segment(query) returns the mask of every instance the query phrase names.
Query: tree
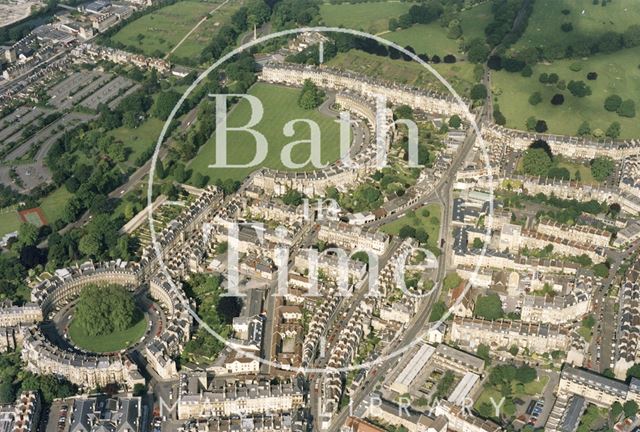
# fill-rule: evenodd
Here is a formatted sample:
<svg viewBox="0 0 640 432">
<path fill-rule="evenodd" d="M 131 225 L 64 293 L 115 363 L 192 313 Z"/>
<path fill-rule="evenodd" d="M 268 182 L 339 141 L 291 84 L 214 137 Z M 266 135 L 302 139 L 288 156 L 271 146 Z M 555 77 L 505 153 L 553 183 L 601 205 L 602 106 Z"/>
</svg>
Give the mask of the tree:
<svg viewBox="0 0 640 432">
<path fill-rule="evenodd" d="M 457 39 L 461 36 L 462 36 L 463 31 L 459 20 L 455 19 L 454 19 L 449 22 L 449 23 L 447 27 L 447 38 L 452 39 Z"/>
<path fill-rule="evenodd" d="M 543 133 L 547 131 L 548 129 L 548 127 L 545 120 L 539 120 L 536 122 L 535 131 L 539 133 Z"/>
<path fill-rule="evenodd" d="M 159 94 L 153 106 L 152 110 L 152 114 L 156 117 L 162 120 L 166 120 L 176 105 L 180 98 L 180 94 L 173 90 L 168 90 Z"/>
<path fill-rule="evenodd" d="M 623 406 L 617 401 L 616 401 L 611 405 L 610 410 L 610 418 L 613 423 L 617 422 L 620 416 L 623 412 Z"/>
<path fill-rule="evenodd" d="M 548 83 L 548 74 L 546 73 L 541 73 L 539 77 L 539 82 L 544 84 Z"/>
<path fill-rule="evenodd" d="M 623 411 L 625 416 L 625 418 L 630 418 L 634 416 L 638 411 L 638 404 L 633 400 L 629 400 L 624 403 L 623 407 Z"/>
<path fill-rule="evenodd" d="M 474 312 L 475 316 L 481 318 L 489 320 L 496 320 L 501 318 L 504 316 L 504 312 L 502 308 L 502 303 L 499 296 L 496 294 L 488 294 L 477 298 Z"/>
<path fill-rule="evenodd" d="M 440 320 L 444 314 L 445 314 L 447 309 L 445 303 L 441 301 L 437 301 L 433 306 L 430 314 L 429 321 L 430 322 L 434 322 Z"/>
<path fill-rule="evenodd" d="M 139 317 L 132 294 L 122 286 L 113 284 L 104 286 L 92 285 L 83 288 L 76 306 L 74 321 L 84 332 L 90 336 L 106 335 L 118 331 L 124 331 L 136 322 Z"/>
<path fill-rule="evenodd" d="M 10 404 L 15 402 L 15 390 L 13 384 L 10 382 L 2 382 L 0 385 L 0 404 Z"/>
<path fill-rule="evenodd" d="M 533 74 L 533 70 L 530 65 L 526 65 L 522 70 L 521 72 L 521 76 L 526 77 L 531 77 Z"/>
<path fill-rule="evenodd" d="M 564 96 L 561 94 L 556 94 L 552 97 L 551 102 L 551 104 L 554 105 L 562 105 L 564 102 Z"/>
<path fill-rule="evenodd" d="M 552 159 L 542 148 L 529 148 L 524 152 L 523 159 L 523 169 L 526 174 L 538 176 L 546 176 L 552 165 Z"/>
<path fill-rule="evenodd" d="M 516 369 L 515 379 L 524 384 L 532 382 L 537 378 L 537 373 L 536 369 L 527 365 L 524 365 Z"/>
<path fill-rule="evenodd" d="M 627 99 L 621 103 L 617 110 L 618 115 L 625 117 L 633 118 L 636 114 L 635 107 L 635 103 L 632 99 Z"/>
<path fill-rule="evenodd" d="M 526 121 L 526 126 L 527 130 L 531 131 L 535 130 L 536 124 L 537 124 L 537 120 L 535 117 L 531 116 L 532 117 L 528 117 Z"/>
<path fill-rule="evenodd" d="M 529 98 L 528 100 L 530 104 L 535 106 L 535 105 L 539 104 L 542 100 L 542 96 L 541 96 L 540 92 L 534 92 Z"/>
<path fill-rule="evenodd" d="M 484 63 L 490 51 L 490 49 L 482 38 L 476 38 L 471 40 L 467 47 L 467 59 L 473 63 Z"/>
<path fill-rule="evenodd" d="M 591 130 L 589 122 L 585 121 L 583 121 L 580 125 L 577 131 L 577 134 L 580 136 L 585 136 L 590 134 L 591 132 Z"/>
<path fill-rule="evenodd" d="M 479 249 L 483 248 L 484 244 L 484 243 L 479 237 L 475 237 L 473 241 L 472 246 L 474 249 Z"/>
<path fill-rule="evenodd" d="M 592 94 L 591 88 L 582 81 L 581 80 L 577 81 L 572 80 L 568 83 L 567 87 L 571 93 L 573 95 L 577 97 L 584 97 Z"/>
<path fill-rule="evenodd" d="M 308 110 L 316 108 L 323 102 L 324 94 L 311 80 L 307 79 L 304 82 L 298 101 L 298 105 L 302 108 Z"/>
<path fill-rule="evenodd" d="M 632 378 L 640 379 L 640 363 L 636 363 L 628 369 L 626 375 L 627 379 Z"/>
<path fill-rule="evenodd" d="M 594 158 L 591 162 L 591 172 L 594 178 L 598 181 L 603 181 L 609 177 L 613 172 L 615 168 L 615 163 L 610 157 L 601 157 Z"/>
<path fill-rule="evenodd" d="M 606 136 L 614 139 L 620 136 L 621 126 L 619 122 L 612 122 L 608 128 L 607 129 L 605 133 Z"/>
<path fill-rule="evenodd" d="M 461 125 L 462 122 L 461 121 L 460 117 L 456 114 L 451 117 L 448 122 L 449 126 L 455 129 L 458 129 Z"/>
<path fill-rule="evenodd" d="M 482 100 L 486 98 L 487 96 L 487 90 L 484 84 L 477 84 L 472 87 L 472 88 L 470 92 L 470 97 L 474 100 Z"/>
<path fill-rule="evenodd" d="M 409 225 L 405 225 L 400 228 L 399 233 L 400 238 L 404 239 L 409 238 L 409 237 L 414 238 L 416 234 L 416 229 L 413 227 Z"/>
<path fill-rule="evenodd" d="M 573 26 L 570 22 L 566 22 L 561 25 L 561 30 L 564 32 L 569 32 L 573 30 Z"/>
<path fill-rule="evenodd" d="M 394 112 L 396 118 L 399 119 L 413 119 L 413 108 L 408 105 L 401 105 L 397 106 Z"/>
<path fill-rule="evenodd" d="M 547 83 L 552 84 L 554 84 L 558 82 L 559 78 L 558 74 L 554 73 L 550 73 L 548 76 L 547 81 Z"/>
<path fill-rule="evenodd" d="M 282 200 L 285 204 L 295 206 L 299 206 L 303 201 L 303 195 L 299 192 L 298 191 L 293 189 L 290 189 L 283 195 Z"/>
<path fill-rule="evenodd" d="M 593 270 L 595 275 L 599 277 L 604 278 L 608 277 L 609 273 L 609 268 L 606 263 L 600 263 L 593 266 L 592 269 Z"/>
<path fill-rule="evenodd" d="M 607 97 L 604 102 L 604 106 L 605 110 L 612 112 L 617 111 L 619 107 L 620 107 L 622 103 L 622 99 L 619 95 L 615 94 L 614 94 Z"/>
<path fill-rule="evenodd" d="M 485 366 L 488 366 L 491 362 L 490 351 L 490 347 L 484 344 L 479 344 L 476 350 L 476 353 L 478 357 L 482 358 L 485 362 Z"/>
<path fill-rule="evenodd" d="M 598 76 L 599 75 L 595 72 L 589 72 L 587 75 L 587 80 L 596 80 Z"/>
<path fill-rule="evenodd" d="M 640 45 L 640 24 L 633 24 L 626 29 L 623 33 L 622 38 L 623 36 L 623 42 L 625 47 L 629 48 L 630 47 L 634 47 Z"/>
</svg>

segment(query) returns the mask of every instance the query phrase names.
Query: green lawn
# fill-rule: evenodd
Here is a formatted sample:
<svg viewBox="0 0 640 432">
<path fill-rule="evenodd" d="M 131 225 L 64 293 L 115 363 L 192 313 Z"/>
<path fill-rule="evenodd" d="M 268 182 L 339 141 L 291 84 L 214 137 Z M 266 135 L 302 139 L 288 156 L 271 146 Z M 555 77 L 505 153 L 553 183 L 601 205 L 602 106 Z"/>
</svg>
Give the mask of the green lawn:
<svg viewBox="0 0 640 432">
<path fill-rule="evenodd" d="M 600 54 L 581 61 L 582 69 L 576 73 L 568 68 L 576 60 L 561 60 L 548 64 L 539 64 L 535 66 L 533 76 L 526 78 L 520 75 L 501 71 L 492 73 L 492 85 L 502 112 L 506 116 L 508 128 L 525 129 L 526 119 L 530 116 L 545 120 L 551 133 L 575 135 L 582 121 L 589 121 L 592 130 L 598 128 L 605 131 L 614 120 L 621 124 L 621 138 L 640 138 L 640 123 L 637 116 L 633 118 L 620 117 L 614 112 L 608 112 L 603 107 L 605 98 L 612 94 L 617 94 L 624 98 L 634 98 L 637 111 L 640 107 L 640 71 L 638 67 L 640 55 L 640 46 L 608 54 Z M 540 73 L 557 73 L 561 81 L 582 80 L 592 88 L 592 95 L 581 98 L 573 97 L 568 90 L 559 90 L 556 86 L 541 84 L 538 80 Z M 555 93 L 562 93 L 565 98 L 564 104 L 559 106 L 550 105 L 550 101 Z M 528 103 L 529 96 L 536 91 L 541 93 L 543 101 L 535 106 Z M 586 80 L 586 74 L 593 71 L 598 73 L 598 80 L 590 81 Z"/>
<path fill-rule="evenodd" d="M 426 54 L 430 57 L 435 54 L 439 55 L 442 59 L 443 55 L 452 54 L 456 55 L 458 52 L 458 40 L 446 38 L 447 30 L 441 26 L 437 21 L 429 24 L 417 24 L 407 28 L 384 34 L 383 37 L 403 47 L 410 46 L 414 49 L 417 54 Z"/>
<path fill-rule="evenodd" d="M 425 229 L 429 237 L 428 240 L 428 245 L 434 248 L 438 248 L 441 214 L 442 210 L 440 205 L 433 203 L 415 210 L 415 217 L 410 217 L 406 215 L 396 220 L 382 226 L 381 230 L 386 233 L 392 235 L 397 235 L 402 227 L 405 225 L 409 225 L 416 228 L 421 227 Z M 425 208 L 430 213 L 426 217 L 423 212 Z"/>
<path fill-rule="evenodd" d="M 617 0 L 607 3 L 606 7 L 599 5 L 594 5 L 592 0 L 536 0 L 526 31 L 514 46 L 515 50 L 531 47 L 558 47 L 563 53 L 565 48 L 586 37 L 596 37 L 608 31 L 623 32 L 629 25 L 640 23 L 640 9 L 636 0 Z M 566 22 L 573 24 L 573 31 L 565 32 L 561 30 L 561 25 Z M 564 9 L 571 11 L 568 15 L 561 14 Z"/>
<path fill-rule="evenodd" d="M 367 3 L 351 4 L 346 3 L 336 4 L 325 3 L 321 5 L 320 10 L 323 23 L 328 26 L 337 27 L 343 27 L 351 29 L 359 30 L 374 34 L 377 34 L 388 30 L 388 22 L 390 18 L 396 18 L 408 11 L 412 4 L 408 2 L 365 2 Z"/>
<path fill-rule="evenodd" d="M 176 50 L 171 56 L 171 60 L 179 61 L 180 58 L 187 58 L 199 56 L 205 46 L 211 41 L 212 35 L 216 33 L 221 26 L 230 22 L 231 16 L 242 6 L 246 3 L 246 0 L 229 0 L 231 1 L 216 11 L 191 34 Z M 221 3 L 221 0 L 214 2 L 209 2 L 209 10 L 215 9 L 215 3 Z"/>
<path fill-rule="evenodd" d="M 4 236 L 4 235 L 12 232 L 17 231 L 21 223 L 19 216 L 16 210 L 12 208 L 13 209 L 4 209 L 0 210 L 0 236 Z"/>
<path fill-rule="evenodd" d="M 215 140 L 213 136 L 201 149 L 197 156 L 190 162 L 189 169 L 209 177 L 211 184 L 217 179 L 227 179 L 242 180 L 249 174 L 260 167 L 279 169 L 286 169 L 281 160 L 281 151 L 284 145 L 296 141 L 310 139 L 309 127 L 301 122 L 295 125 L 295 133 L 293 137 L 288 137 L 283 134 L 283 128 L 286 123 L 295 119 L 307 119 L 315 121 L 319 126 L 321 133 L 321 154 L 323 163 L 335 162 L 339 157 L 339 126 L 334 118 L 326 116 L 315 110 L 306 111 L 296 104 L 301 90 L 257 82 L 248 92 L 262 101 L 264 112 L 263 118 L 254 129 L 264 134 L 269 144 L 269 149 L 265 160 L 256 167 L 238 168 L 209 168 L 208 165 L 215 163 Z M 247 164 L 253 159 L 256 150 L 254 137 L 245 132 L 228 132 L 228 164 Z M 251 114 L 251 109 L 248 100 L 244 99 L 229 112 L 228 125 L 237 127 L 247 124 Z M 300 163 L 309 158 L 309 145 L 301 144 L 293 148 L 292 155 L 293 162 Z M 311 165 L 301 170 L 314 169 Z"/>
<path fill-rule="evenodd" d="M 126 146 L 131 148 L 132 151 L 127 160 L 127 165 L 133 165 L 138 155 L 146 150 L 151 146 L 155 145 L 164 123 L 163 121 L 154 117 L 150 117 L 136 129 L 131 129 L 124 127 L 118 128 L 107 132 L 117 140 L 122 141 Z"/>
<path fill-rule="evenodd" d="M 432 90 L 436 90 L 445 94 L 449 91 L 431 72 L 417 62 L 409 62 L 401 60 L 393 60 L 388 57 L 382 57 L 356 50 L 352 50 L 346 53 L 341 53 L 326 63 L 327 65 L 338 69 L 347 70 L 378 78 Z M 470 89 L 474 84 L 474 66 L 466 62 L 460 62 L 453 64 L 440 64 L 432 65 L 436 71 L 442 75 L 462 97 L 467 96 Z"/>
<path fill-rule="evenodd" d="M 544 390 L 549 381 L 549 375 L 541 376 L 539 380 L 535 380 L 531 382 L 524 385 L 524 394 L 529 396 L 533 396 L 541 394 Z M 513 382 L 513 391 L 516 396 L 520 396 L 517 391 L 517 384 Z"/>
<path fill-rule="evenodd" d="M 136 343 L 144 335 L 147 328 L 147 322 L 143 315 L 142 318 L 131 327 L 124 331 L 112 333 L 107 335 L 97 336 L 89 336 L 72 320 L 69 326 L 69 337 L 75 345 L 88 351 L 97 353 L 114 352 L 128 347 Z"/>
<path fill-rule="evenodd" d="M 112 39 L 127 46 L 132 46 L 142 50 L 146 55 L 161 56 L 170 51 L 202 18 L 207 16 L 221 1 L 206 1 L 184 0 L 162 8 L 149 14 L 143 16 L 128 24 L 114 35 Z M 228 21 L 233 12 L 243 4 L 243 0 L 239 1 L 231 1 L 216 12 L 201 25 L 178 49 L 175 53 L 175 57 L 189 57 L 198 56 L 206 45 L 217 28 Z"/>
<path fill-rule="evenodd" d="M 42 200 L 40 207 L 43 211 L 47 219 L 48 223 L 50 223 L 62 217 L 66 205 L 72 194 L 63 186 L 52 192 Z"/>
<path fill-rule="evenodd" d="M 484 39 L 485 35 L 484 31 L 487 25 L 492 21 L 493 17 L 491 10 L 491 2 L 486 2 L 460 12 L 460 21 L 463 31 L 463 36 L 466 41 L 470 41 L 476 38 L 480 38 Z"/>
</svg>

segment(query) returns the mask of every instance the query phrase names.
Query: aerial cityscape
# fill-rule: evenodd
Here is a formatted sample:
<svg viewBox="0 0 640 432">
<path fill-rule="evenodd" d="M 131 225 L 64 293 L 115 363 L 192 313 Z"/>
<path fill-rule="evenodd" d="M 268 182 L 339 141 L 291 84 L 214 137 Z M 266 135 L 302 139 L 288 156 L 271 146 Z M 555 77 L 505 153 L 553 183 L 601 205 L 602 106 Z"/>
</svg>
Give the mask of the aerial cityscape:
<svg viewBox="0 0 640 432">
<path fill-rule="evenodd" d="M 216 432 L 220 431 L 443 432 L 632 432 L 640 430 L 640 125 L 635 109 L 640 100 L 640 2 L 631 0 L 0 0 L 0 432 Z"/>
</svg>

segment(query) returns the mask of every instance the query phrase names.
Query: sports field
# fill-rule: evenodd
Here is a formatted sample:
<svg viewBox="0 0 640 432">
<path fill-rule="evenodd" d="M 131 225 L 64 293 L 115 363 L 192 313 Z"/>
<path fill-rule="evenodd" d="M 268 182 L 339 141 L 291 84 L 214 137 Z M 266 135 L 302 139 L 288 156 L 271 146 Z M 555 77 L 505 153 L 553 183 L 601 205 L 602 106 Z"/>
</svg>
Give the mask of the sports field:
<svg viewBox="0 0 640 432">
<path fill-rule="evenodd" d="M 111 38 L 128 46 L 132 46 L 142 50 L 147 55 L 159 57 L 169 52 L 201 19 L 205 17 L 222 2 L 222 0 L 206 1 L 184 0 L 162 8 L 147 15 L 143 16 L 128 24 Z M 233 12 L 243 4 L 243 0 L 235 0 L 228 3 L 217 11 L 203 23 L 185 41 L 173 54 L 177 57 L 189 57 L 198 56 L 213 34 L 220 26 L 228 21 Z"/>
<path fill-rule="evenodd" d="M 114 352 L 128 347 L 138 342 L 145 333 L 147 326 L 147 321 L 141 313 L 141 319 L 132 326 L 126 330 L 105 335 L 93 336 L 88 335 L 72 320 L 68 330 L 71 341 L 77 346 L 90 352 L 99 353 Z"/>
<path fill-rule="evenodd" d="M 321 133 L 321 153 L 323 162 L 333 162 L 339 158 L 339 127 L 334 118 L 322 114 L 317 110 L 304 110 L 298 106 L 297 100 L 301 90 L 262 83 L 257 83 L 249 90 L 249 94 L 259 98 L 264 108 L 264 116 L 254 129 L 264 134 L 269 144 L 267 156 L 261 166 L 277 169 L 286 169 L 281 162 L 281 150 L 286 144 L 300 140 L 308 140 L 310 135 L 309 127 L 303 123 L 296 124 L 294 137 L 288 137 L 283 134 L 283 128 L 287 122 L 296 119 L 309 119 L 318 123 Z M 188 168 L 210 178 L 210 183 L 214 183 L 216 179 L 227 179 L 242 180 L 257 167 L 212 169 L 207 166 L 215 162 L 215 140 L 213 136 L 201 149 L 198 155 L 191 162 Z M 246 132 L 230 132 L 228 136 L 228 164 L 247 164 L 253 159 L 256 150 L 254 138 Z M 229 112 L 228 123 L 230 127 L 237 127 L 247 124 L 251 115 L 251 108 L 248 101 L 244 99 Z M 302 144 L 294 148 L 292 155 L 293 161 L 300 163 L 309 157 L 309 145 Z"/>
<path fill-rule="evenodd" d="M 636 0 L 616 0 L 608 3 L 604 7 L 600 4 L 594 5 L 592 0 L 535 0 L 533 12 L 528 22 L 527 30 L 514 46 L 516 50 L 531 47 L 545 48 L 559 46 L 563 50 L 568 46 L 580 41 L 586 37 L 596 37 L 608 31 L 623 32 L 629 25 L 640 23 L 640 9 Z M 563 23 L 572 23 L 573 31 L 566 32 L 562 31 L 561 27 Z M 568 10 L 569 14 L 563 15 L 562 10 Z"/>
<path fill-rule="evenodd" d="M 326 65 L 345 70 L 349 70 L 370 76 L 406 84 L 427 89 L 431 89 L 446 93 L 446 89 L 431 72 L 418 63 L 413 61 L 393 60 L 387 57 L 383 57 L 370 54 L 357 50 L 352 50 L 346 53 L 341 53 L 329 61 Z M 453 64 L 434 64 L 430 65 L 447 80 L 462 97 L 467 96 L 470 89 L 474 84 L 473 64 L 465 62 L 460 62 Z"/>
<path fill-rule="evenodd" d="M 351 4 L 347 3 L 335 4 L 323 3 L 320 8 L 321 17 L 325 25 L 335 27 L 343 27 L 351 29 L 359 30 L 374 34 L 388 31 L 388 25 L 389 19 L 398 17 L 407 12 L 413 3 L 407 2 L 365 2 L 367 3 Z"/>
<path fill-rule="evenodd" d="M 459 50 L 459 45 L 457 40 L 447 38 L 447 31 L 437 21 L 429 24 L 417 24 L 410 27 L 382 35 L 384 38 L 396 43 L 402 47 L 411 46 L 417 54 L 426 54 L 430 57 L 437 54 L 441 59 L 444 55 L 451 54 L 456 55 Z"/>
<path fill-rule="evenodd" d="M 533 76 L 527 78 L 522 76 L 502 71 L 492 73 L 492 85 L 500 107 L 507 120 L 507 127 L 523 129 L 529 116 L 545 120 L 551 133 L 575 135 L 582 121 L 589 121 L 592 130 L 598 128 L 605 131 L 614 120 L 621 124 L 621 138 L 637 138 L 640 134 L 640 123 L 638 115 L 633 118 L 622 117 L 613 112 L 606 111 L 603 107 L 605 98 L 612 94 L 618 94 L 624 99 L 630 98 L 635 100 L 637 110 L 640 105 L 640 71 L 638 67 L 640 56 L 640 46 L 608 54 L 600 54 L 578 61 L 583 67 L 580 71 L 574 72 L 569 68 L 576 60 L 561 60 L 548 64 L 539 64 L 535 66 Z M 592 95 L 581 98 L 572 96 L 568 90 L 561 91 L 554 85 L 543 85 L 538 80 L 538 76 L 542 73 L 557 73 L 561 81 L 582 80 L 592 88 Z M 537 91 L 541 93 L 543 101 L 533 107 L 528 101 L 529 95 Z M 550 101 L 555 93 L 562 93 L 565 98 L 564 104 L 559 106 L 550 105 Z M 595 72 L 599 75 L 596 80 L 586 80 L 587 72 Z M 606 8 L 614 4 L 610 3 Z"/>
<path fill-rule="evenodd" d="M 35 226 L 40 227 L 47 224 L 46 218 L 43 212 L 39 207 L 34 208 L 22 210 L 18 212 L 21 220 L 24 223 L 30 223 Z"/>
</svg>

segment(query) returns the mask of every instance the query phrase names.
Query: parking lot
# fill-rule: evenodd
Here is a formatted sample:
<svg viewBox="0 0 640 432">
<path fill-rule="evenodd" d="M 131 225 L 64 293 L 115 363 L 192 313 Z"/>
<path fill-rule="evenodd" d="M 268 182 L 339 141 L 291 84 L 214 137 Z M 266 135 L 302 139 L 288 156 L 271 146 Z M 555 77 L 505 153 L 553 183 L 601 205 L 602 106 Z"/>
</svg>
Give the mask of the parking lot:
<svg viewBox="0 0 640 432">
<path fill-rule="evenodd" d="M 98 72 L 81 71 L 83 72 L 77 72 L 73 74 L 47 91 L 50 98 L 49 103 L 58 108 L 64 108 L 69 106 L 66 102 L 70 96 L 102 75 Z"/>
<path fill-rule="evenodd" d="M 73 400 L 64 400 L 62 401 L 54 401 L 51 405 L 48 415 L 43 416 L 43 418 L 48 418 L 46 428 L 46 432 L 60 432 L 64 431 L 66 426 L 70 423 L 70 417 L 73 406 Z"/>
<path fill-rule="evenodd" d="M 83 100 L 80 105 L 93 110 L 97 109 L 98 105 L 108 102 L 117 97 L 121 91 L 123 91 L 133 86 L 134 82 L 126 77 L 118 76 L 96 91 Z"/>
</svg>

